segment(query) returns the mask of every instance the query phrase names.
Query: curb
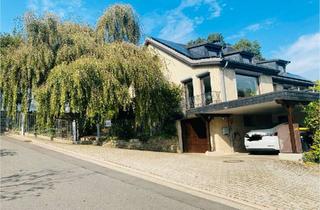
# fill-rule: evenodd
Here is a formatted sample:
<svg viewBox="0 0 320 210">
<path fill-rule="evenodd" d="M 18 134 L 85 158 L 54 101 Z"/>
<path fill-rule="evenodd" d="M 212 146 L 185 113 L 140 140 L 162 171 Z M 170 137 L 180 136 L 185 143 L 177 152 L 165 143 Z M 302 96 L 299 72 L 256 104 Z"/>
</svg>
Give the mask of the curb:
<svg viewBox="0 0 320 210">
<path fill-rule="evenodd" d="M 14 134 L 10 134 L 5 136 L 21 141 L 30 140 L 32 144 L 51 150 L 62 153 L 69 156 L 89 162 L 96 164 L 103 167 L 106 167 L 113 170 L 140 178 L 151 182 L 171 188 L 180 191 L 199 197 L 212 201 L 225 204 L 231 207 L 239 209 L 276 209 L 269 206 L 261 206 L 240 200 L 214 193 L 203 190 L 183 184 L 168 180 L 162 177 L 149 173 L 116 163 L 110 161 L 104 160 L 104 161 L 93 158 L 91 156 L 85 155 L 78 153 L 65 149 L 59 148 L 55 146 L 50 145 L 41 142 L 41 140 L 48 141 L 44 139 L 27 136 L 16 135 Z"/>
</svg>

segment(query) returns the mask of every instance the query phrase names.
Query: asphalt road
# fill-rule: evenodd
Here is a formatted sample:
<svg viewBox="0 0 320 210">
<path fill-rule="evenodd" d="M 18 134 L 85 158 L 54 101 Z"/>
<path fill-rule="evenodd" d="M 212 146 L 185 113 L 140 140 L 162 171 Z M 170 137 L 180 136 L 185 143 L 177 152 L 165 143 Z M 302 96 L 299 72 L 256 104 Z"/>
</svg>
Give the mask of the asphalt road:
<svg viewBox="0 0 320 210">
<path fill-rule="evenodd" d="M 106 209 L 110 210 L 117 209 L 144 209 L 148 210 L 155 209 L 175 210 L 208 209 L 234 209 L 225 205 L 204 199 L 141 179 L 136 177 L 125 174 L 81 160 L 39 147 L 26 142 L 15 140 L 4 136 L 0 136 L 1 179 L 0 194 L 1 210 L 40 209 L 53 209 L 51 210 L 76 209 L 101 210 Z"/>
</svg>

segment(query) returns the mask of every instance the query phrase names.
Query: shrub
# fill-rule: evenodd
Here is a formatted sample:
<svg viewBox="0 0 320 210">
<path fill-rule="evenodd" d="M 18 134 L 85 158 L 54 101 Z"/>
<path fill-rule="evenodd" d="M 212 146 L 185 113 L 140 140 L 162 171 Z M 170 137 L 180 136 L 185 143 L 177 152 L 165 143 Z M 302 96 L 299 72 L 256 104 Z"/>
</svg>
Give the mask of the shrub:
<svg viewBox="0 0 320 210">
<path fill-rule="evenodd" d="M 311 145 L 311 150 L 307 152 L 305 152 L 303 158 L 305 162 L 311 162 L 320 163 L 320 130 L 317 130 L 314 135 L 314 141 L 312 147 Z"/>
<path fill-rule="evenodd" d="M 306 106 L 304 110 L 306 114 L 305 123 L 305 124 L 310 130 L 310 131 L 314 133 L 313 138 L 313 145 L 311 146 L 311 150 L 305 153 L 304 154 L 304 161 L 309 162 L 313 162 L 320 163 L 320 115 L 319 117 L 320 111 L 320 100 L 318 100 L 310 103 Z M 317 92 L 319 93 L 320 91 L 320 83 L 319 79 L 316 83 L 316 85 L 313 89 Z"/>
</svg>

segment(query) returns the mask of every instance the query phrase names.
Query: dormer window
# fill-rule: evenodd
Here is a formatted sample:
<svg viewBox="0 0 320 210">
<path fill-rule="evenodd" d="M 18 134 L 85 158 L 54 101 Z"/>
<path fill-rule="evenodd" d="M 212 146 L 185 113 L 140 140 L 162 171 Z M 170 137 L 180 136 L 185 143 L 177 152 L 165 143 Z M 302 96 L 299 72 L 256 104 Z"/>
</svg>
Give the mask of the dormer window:
<svg viewBox="0 0 320 210">
<path fill-rule="evenodd" d="M 220 49 L 218 49 L 211 47 L 206 47 L 208 52 L 209 57 L 215 57 L 219 56 L 220 52 Z"/>
<path fill-rule="evenodd" d="M 211 43 L 203 43 L 194 45 L 188 47 L 189 52 L 196 58 L 214 57 L 219 57 L 221 53 L 221 50 L 222 46 L 217 44 Z"/>
<path fill-rule="evenodd" d="M 251 63 L 251 58 L 246 57 L 242 57 L 242 62 L 245 63 Z"/>
<path fill-rule="evenodd" d="M 224 57 L 227 59 L 233 60 L 238 62 L 245 63 L 250 63 L 248 64 L 252 63 L 253 54 L 249 52 L 243 51 L 232 51 L 230 52 L 224 53 Z"/>
<path fill-rule="evenodd" d="M 272 59 L 274 60 L 269 60 L 261 61 L 257 62 L 257 65 L 262 66 L 263 66 L 274 69 L 278 70 L 282 72 L 286 72 L 286 65 L 290 63 L 290 61 L 288 61 L 277 59 Z"/>
</svg>

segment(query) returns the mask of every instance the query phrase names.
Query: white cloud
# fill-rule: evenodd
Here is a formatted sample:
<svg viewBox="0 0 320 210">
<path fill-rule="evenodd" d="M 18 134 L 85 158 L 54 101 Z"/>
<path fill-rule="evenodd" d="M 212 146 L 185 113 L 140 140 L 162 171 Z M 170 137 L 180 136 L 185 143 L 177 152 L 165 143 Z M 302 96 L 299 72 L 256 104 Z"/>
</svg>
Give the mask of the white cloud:
<svg viewBox="0 0 320 210">
<path fill-rule="evenodd" d="M 161 29 L 159 36 L 164 39 L 168 39 L 168 40 L 180 42 L 184 42 L 191 39 L 193 35 L 192 33 L 194 32 L 195 25 L 197 25 L 197 22 L 187 17 L 187 16 L 182 13 L 177 13 L 179 14 L 172 14 L 168 16 L 166 22 L 165 26 Z"/>
<path fill-rule="evenodd" d="M 256 31 L 261 29 L 262 25 L 259 23 L 255 23 L 257 24 L 253 24 L 246 27 L 245 29 L 249 31 Z"/>
<path fill-rule="evenodd" d="M 248 33 L 253 32 L 260 31 L 258 30 L 266 29 L 273 25 L 275 21 L 270 19 L 268 19 L 259 23 L 255 23 L 247 26 L 245 27 L 237 33 L 233 35 L 229 36 L 225 39 L 230 40 L 231 40 L 245 37 Z"/>
<path fill-rule="evenodd" d="M 309 75 L 311 71 L 314 76 L 309 78 L 313 80 L 319 78 L 320 66 L 320 33 L 318 33 L 303 35 L 298 38 L 295 42 L 288 46 L 280 48 L 279 52 L 274 53 L 274 56 L 285 59 L 292 62 L 288 65 L 288 71 L 299 74 L 302 76 L 307 76 L 303 74 L 308 72 Z"/>
<path fill-rule="evenodd" d="M 153 12 L 143 16 L 142 21 L 143 28 L 145 33 L 148 34 L 152 33 L 155 29 L 159 29 L 159 37 L 165 39 L 178 42 L 186 42 L 195 37 L 196 35 L 195 30 L 197 26 L 201 24 L 206 20 L 207 20 L 219 17 L 221 15 L 222 9 L 217 0 L 182 0 L 179 5 L 175 8 L 171 10 L 161 13 L 157 12 Z M 197 15 L 192 18 L 186 14 L 185 9 L 193 9 L 193 15 Z M 206 7 L 207 12 L 209 15 L 202 12 L 198 11 L 200 7 Z"/>
<path fill-rule="evenodd" d="M 81 17 L 86 19 L 87 16 L 82 14 L 87 14 L 87 11 L 83 6 L 82 0 L 67 0 L 69 1 L 61 0 L 54 0 L 56 1 L 50 0 L 29 0 L 28 3 L 28 8 L 38 14 L 42 14 L 46 12 L 52 12 L 58 15 L 62 18 L 68 19 L 73 18 L 77 18 L 77 19 L 81 16 Z"/>
<path fill-rule="evenodd" d="M 208 17 L 212 18 L 219 17 L 221 15 L 222 9 L 218 2 L 215 0 L 205 0 L 205 1 L 209 6 L 209 10 L 211 13 L 212 14 Z"/>
</svg>

